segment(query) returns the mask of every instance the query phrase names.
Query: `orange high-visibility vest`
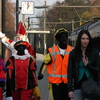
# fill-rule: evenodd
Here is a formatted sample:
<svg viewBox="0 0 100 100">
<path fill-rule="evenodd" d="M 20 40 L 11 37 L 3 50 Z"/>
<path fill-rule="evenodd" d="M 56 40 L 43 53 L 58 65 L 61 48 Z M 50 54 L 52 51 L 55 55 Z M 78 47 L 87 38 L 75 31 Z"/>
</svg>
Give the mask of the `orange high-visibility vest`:
<svg viewBox="0 0 100 100">
<path fill-rule="evenodd" d="M 56 83 L 56 84 L 64 82 L 64 83 L 68 83 L 68 62 L 69 54 L 72 49 L 72 47 L 68 45 L 67 46 L 67 47 L 65 51 L 64 57 L 61 56 L 60 51 L 58 47 L 59 46 L 55 46 L 51 48 L 48 48 L 48 50 L 50 54 L 52 59 L 51 63 L 47 65 L 47 67 L 48 79 L 49 83 Z"/>
</svg>

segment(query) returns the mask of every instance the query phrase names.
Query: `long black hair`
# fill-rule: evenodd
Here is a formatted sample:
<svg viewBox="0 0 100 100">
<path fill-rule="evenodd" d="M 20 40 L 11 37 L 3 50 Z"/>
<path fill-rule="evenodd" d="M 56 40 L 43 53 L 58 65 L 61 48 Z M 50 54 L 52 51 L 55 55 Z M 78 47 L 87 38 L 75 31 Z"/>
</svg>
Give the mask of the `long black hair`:
<svg viewBox="0 0 100 100">
<path fill-rule="evenodd" d="M 75 55 L 76 55 L 76 58 L 78 57 L 80 59 L 79 57 L 81 57 L 82 56 L 82 50 L 81 50 L 81 38 L 83 34 L 86 34 L 89 37 L 89 43 L 88 45 L 85 52 L 85 55 L 90 58 L 91 58 L 91 52 L 92 52 L 92 39 L 91 36 L 88 30 L 81 30 L 78 35 L 77 40 L 76 40 L 76 45 L 75 45 Z M 79 55 L 79 56 L 78 56 Z"/>
</svg>

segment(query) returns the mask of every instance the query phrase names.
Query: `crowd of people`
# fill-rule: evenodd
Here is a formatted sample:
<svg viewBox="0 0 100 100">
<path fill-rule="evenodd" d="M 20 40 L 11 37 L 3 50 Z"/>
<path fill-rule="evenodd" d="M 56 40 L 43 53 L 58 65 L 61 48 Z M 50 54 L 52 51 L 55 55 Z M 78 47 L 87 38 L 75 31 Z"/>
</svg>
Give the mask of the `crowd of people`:
<svg viewBox="0 0 100 100">
<path fill-rule="evenodd" d="M 92 42 L 93 40 L 88 30 L 81 30 L 79 33 L 77 38 L 75 47 L 73 47 L 67 44 L 68 36 L 68 32 L 65 28 L 61 28 L 57 30 L 55 34 L 55 38 L 58 42 L 58 44 L 50 48 L 49 47 L 47 53 L 44 57 L 44 61 L 40 67 L 38 74 L 38 80 L 39 80 L 43 79 L 44 75 L 44 69 L 48 68 L 47 69 L 47 73 L 49 85 L 50 94 L 51 100 L 94 100 L 93 98 L 89 99 L 83 96 L 81 91 L 81 87 L 82 83 L 83 82 L 88 79 L 91 80 L 99 80 L 99 76 L 100 75 L 96 74 L 100 72 L 100 56 L 99 44 L 98 42 L 98 47 L 96 42 Z M 16 35 L 16 40 L 12 41 L 6 37 L 4 33 L 0 32 L 0 36 L 1 40 L 6 46 L 7 48 L 5 54 L 5 59 L 4 61 L 1 57 L 0 60 L 0 100 L 2 100 L 2 92 L 4 87 L 6 86 L 6 97 L 8 97 L 8 99 L 6 100 L 38 100 L 42 100 L 39 89 L 37 81 L 35 72 L 37 68 L 36 65 L 36 56 L 34 50 L 32 46 L 28 41 L 24 40 L 23 39 L 21 35 Z M 95 38 L 98 40 L 100 39 Z M 9 54 L 8 56 L 6 55 Z"/>
<path fill-rule="evenodd" d="M 35 72 L 36 70 L 36 55 L 32 46 L 28 41 L 28 38 L 26 36 L 26 31 L 24 27 L 22 22 L 20 22 L 18 26 L 17 34 L 14 38 L 14 40 L 12 40 L 6 37 L 6 35 L 4 33 L 0 32 L 0 38 L 2 42 L 6 47 L 4 61 L 1 60 L 0 63 L 1 62 L 0 68 L 3 68 L 1 69 L 0 70 L 0 80 L 1 82 L 0 87 L 2 88 L 6 87 L 6 100 L 40 100 L 40 92 L 39 90 L 37 81 Z M 0 96 L 1 100 L 3 99 L 2 96 Z M 2 91 L 0 91 L 1 93 L 2 95 Z"/>
<path fill-rule="evenodd" d="M 48 49 L 48 53 L 45 55 L 44 60 L 41 66 L 40 70 L 38 74 L 38 78 L 39 80 L 43 78 L 44 67 L 45 68 L 47 67 L 48 80 L 50 88 L 49 88 L 51 92 L 51 100 L 96 100 L 100 100 L 98 99 L 92 99 L 94 98 L 89 99 L 84 97 L 81 92 L 81 88 L 82 82 L 88 79 L 93 80 L 99 80 L 99 77 L 97 73 L 100 71 L 100 57 L 98 48 L 97 48 L 100 44 L 98 46 L 93 42 L 92 41 L 93 39 L 92 38 L 88 30 L 81 30 L 79 33 L 77 38 L 75 47 L 72 47 L 67 44 L 68 35 L 68 31 L 62 28 L 58 30 L 57 30 L 55 34 L 55 37 L 58 42 L 58 44 L 53 47 L 49 48 Z M 93 40 L 93 41 L 96 41 L 97 38 Z M 100 96 L 97 97 L 100 98 Z"/>
</svg>

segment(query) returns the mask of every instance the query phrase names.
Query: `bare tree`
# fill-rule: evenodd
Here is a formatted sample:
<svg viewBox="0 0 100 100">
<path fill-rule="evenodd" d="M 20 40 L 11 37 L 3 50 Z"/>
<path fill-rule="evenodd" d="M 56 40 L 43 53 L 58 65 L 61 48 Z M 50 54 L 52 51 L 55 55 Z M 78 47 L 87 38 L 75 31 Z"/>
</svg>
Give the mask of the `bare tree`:
<svg viewBox="0 0 100 100">
<path fill-rule="evenodd" d="M 69 32 L 69 36 L 72 31 L 74 26 L 74 29 L 78 28 L 80 25 L 88 21 L 93 17 L 100 16 L 100 8 L 92 7 L 91 9 L 89 6 L 95 6 L 100 4 L 100 0 L 66 0 L 62 2 L 57 1 L 55 4 L 52 5 L 56 6 L 60 6 L 58 7 L 51 7 L 47 8 L 46 13 L 46 29 L 51 31 L 51 33 L 53 33 L 51 37 L 54 37 L 54 34 L 56 30 L 60 28 L 64 28 L 68 30 Z M 39 19 L 40 24 L 39 26 L 42 30 L 44 25 L 44 21 L 43 19 Z M 49 44 L 50 41 L 50 45 L 52 41 L 49 35 L 48 34 L 47 40 Z M 88 6 L 88 7 L 63 7 L 61 6 Z M 41 16 L 44 16 L 44 12 L 43 12 Z"/>
</svg>

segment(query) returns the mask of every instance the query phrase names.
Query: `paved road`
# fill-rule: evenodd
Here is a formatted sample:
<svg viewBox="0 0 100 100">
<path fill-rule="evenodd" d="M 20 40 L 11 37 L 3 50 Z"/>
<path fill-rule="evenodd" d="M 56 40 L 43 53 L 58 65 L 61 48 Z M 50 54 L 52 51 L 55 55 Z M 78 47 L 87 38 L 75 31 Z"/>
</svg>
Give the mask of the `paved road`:
<svg viewBox="0 0 100 100">
<path fill-rule="evenodd" d="M 44 73 L 44 78 L 42 80 L 38 80 L 38 85 L 40 89 L 41 96 L 41 100 L 50 100 L 49 96 L 48 83 L 46 69 Z M 37 59 L 36 57 L 37 68 L 36 75 L 37 76 L 41 65 L 43 61 L 44 55 L 40 54 L 37 53 L 36 55 Z M 6 100 L 4 96 L 3 100 Z"/>
<path fill-rule="evenodd" d="M 48 83 L 46 69 L 44 73 L 44 78 L 42 80 L 38 80 L 38 82 L 41 94 L 41 100 L 50 100 L 49 96 Z M 37 64 L 37 72 L 36 75 L 38 73 L 41 65 L 43 61 L 44 56 L 40 54 L 37 54 L 37 60 L 36 58 Z"/>
</svg>

